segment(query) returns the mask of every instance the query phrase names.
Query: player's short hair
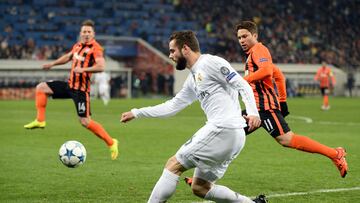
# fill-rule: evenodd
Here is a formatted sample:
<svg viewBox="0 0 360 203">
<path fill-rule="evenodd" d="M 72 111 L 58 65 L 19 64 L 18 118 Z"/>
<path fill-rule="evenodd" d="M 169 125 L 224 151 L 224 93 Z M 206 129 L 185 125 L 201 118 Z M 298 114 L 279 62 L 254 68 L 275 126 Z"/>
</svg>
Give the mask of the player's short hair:
<svg viewBox="0 0 360 203">
<path fill-rule="evenodd" d="M 198 40 L 194 32 L 192 31 L 177 31 L 173 33 L 172 33 L 171 37 L 170 35 L 169 41 L 176 40 L 176 46 L 180 49 L 186 44 L 192 51 L 196 52 L 200 52 L 200 48 Z"/>
<path fill-rule="evenodd" d="M 256 23 L 255 23 L 251 21 L 242 21 L 242 22 L 236 25 L 236 32 L 241 29 L 245 29 L 249 31 L 252 34 L 258 34 L 258 31 Z"/>
<path fill-rule="evenodd" d="M 87 19 L 88 20 L 84 20 L 81 25 L 81 27 L 84 26 L 88 26 L 92 27 L 95 32 L 95 24 L 93 20 Z"/>
</svg>

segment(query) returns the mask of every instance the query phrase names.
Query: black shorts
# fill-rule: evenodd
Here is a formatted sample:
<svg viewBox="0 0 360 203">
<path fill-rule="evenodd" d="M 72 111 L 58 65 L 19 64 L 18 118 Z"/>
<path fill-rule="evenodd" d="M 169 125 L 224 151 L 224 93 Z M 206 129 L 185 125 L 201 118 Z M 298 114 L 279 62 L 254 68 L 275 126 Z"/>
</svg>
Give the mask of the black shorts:
<svg viewBox="0 0 360 203">
<path fill-rule="evenodd" d="M 326 87 L 322 87 L 320 88 L 322 96 L 330 94 L 329 93 L 329 89 Z"/>
<path fill-rule="evenodd" d="M 275 138 L 280 135 L 282 135 L 290 131 L 290 129 L 287 123 L 282 115 L 280 110 L 274 109 L 276 110 L 259 111 L 260 118 L 262 122 L 261 125 L 271 136 Z M 253 131 L 249 131 L 247 126 L 246 128 L 244 128 L 246 135 L 251 134 L 254 130 Z M 243 111 L 242 114 L 245 115 L 245 111 Z"/>
<path fill-rule="evenodd" d="M 67 82 L 61 81 L 50 81 L 45 83 L 47 83 L 47 84 L 53 92 L 52 98 L 57 99 L 66 99 L 70 98 L 73 100 L 79 117 L 87 117 L 91 115 L 90 106 L 90 100 L 89 93 L 87 92 L 76 90 L 70 89 Z"/>
</svg>

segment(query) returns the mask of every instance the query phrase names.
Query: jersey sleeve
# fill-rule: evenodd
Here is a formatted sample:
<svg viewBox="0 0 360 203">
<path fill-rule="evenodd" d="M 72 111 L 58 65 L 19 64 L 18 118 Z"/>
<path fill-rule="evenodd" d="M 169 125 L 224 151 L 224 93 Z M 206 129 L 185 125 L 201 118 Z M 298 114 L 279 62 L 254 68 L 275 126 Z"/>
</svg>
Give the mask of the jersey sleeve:
<svg viewBox="0 0 360 203">
<path fill-rule="evenodd" d="M 319 81 L 319 77 L 321 72 L 321 68 L 319 68 L 316 73 L 314 77 L 315 82 L 316 81 Z"/>
<path fill-rule="evenodd" d="M 281 71 L 278 67 L 274 66 L 273 71 L 273 77 L 275 81 L 276 86 L 278 91 L 279 97 L 279 101 L 281 102 L 285 102 L 287 98 L 286 89 L 286 81 L 285 77 Z"/>
<path fill-rule="evenodd" d="M 94 53 L 94 57 L 95 59 L 98 58 L 102 58 L 104 54 L 103 55 L 104 50 L 100 45 L 96 45 L 94 48 L 93 55 Z"/>
<path fill-rule="evenodd" d="M 244 79 L 250 83 L 252 82 L 261 80 L 269 76 L 272 76 L 273 72 L 274 64 L 272 63 L 272 59 L 270 53 L 266 47 L 262 46 L 260 46 L 251 53 L 250 56 L 253 62 L 258 68 L 258 70 L 244 77 Z"/>
<path fill-rule="evenodd" d="M 183 87 L 172 99 L 165 102 L 164 103 L 149 107 L 146 107 L 138 109 L 132 109 L 131 111 L 134 115 L 136 118 L 147 117 L 168 117 L 172 116 L 176 114 L 183 109 L 188 106 L 192 103 L 197 99 L 195 92 L 192 90 L 190 81 L 190 77 L 188 77 L 183 86 Z"/>
<path fill-rule="evenodd" d="M 239 92 L 244 103 L 246 108 L 246 111 L 248 115 L 252 115 L 259 116 L 253 91 L 248 82 L 244 80 L 241 76 L 226 60 L 222 59 L 220 59 L 215 65 L 212 69 L 213 73 L 212 73 L 221 83 L 225 83 L 229 85 L 229 86 Z"/>
</svg>

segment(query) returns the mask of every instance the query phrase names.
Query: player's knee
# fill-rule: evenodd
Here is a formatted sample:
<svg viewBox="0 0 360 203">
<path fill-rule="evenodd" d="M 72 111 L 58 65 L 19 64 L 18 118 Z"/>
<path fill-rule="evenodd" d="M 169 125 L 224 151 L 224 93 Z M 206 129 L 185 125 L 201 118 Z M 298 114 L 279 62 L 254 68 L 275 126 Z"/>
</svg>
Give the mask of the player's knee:
<svg viewBox="0 0 360 203">
<path fill-rule="evenodd" d="M 209 182 L 200 178 L 195 177 L 194 176 L 192 186 L 191 184 L 193 194 L 199 197 L 204 198 L 208 192 L 211 188 L 212 187 L 212 183 Z"/>
<path fill-rule="evenodd" d="M 290 133 L 286 133 L 277 137 L 276 138 L 277 142 L 283 146 L 285 147 L 289 147 L 291 146 L 291 142 L 292 136 Z"/>
<path fill-rule="evenodd" d="M 87 127 L 89 125 L 90 121 L 90 119 L 81 117 L 80 116 L 79 121 L 83 127 Z"/>
<path fill-rule="evenodd" d="M 175 174 L 180 176 L 185 170 L 186 172 L 186 170 L 176 158 L 175 156 L 171 156 L 173 157 L 169 158 L 165 166 L 165 168 L 169 170 L 171 172 Z"/>
<path fill-rule="evenodd" d="M 47 88 L 47 84 L 44 82 L 39 83 L 36 87 L 36 91 L 46 92 Z"/>
<path fill-rule="evenodd" d="M 201 185 L 199 185 L 193 184 L 192 186 L 192 190 L 193 194 L 199 197 L 204 198 L 207 193 L 210 190 L 205 187 Z"/>
</svg>

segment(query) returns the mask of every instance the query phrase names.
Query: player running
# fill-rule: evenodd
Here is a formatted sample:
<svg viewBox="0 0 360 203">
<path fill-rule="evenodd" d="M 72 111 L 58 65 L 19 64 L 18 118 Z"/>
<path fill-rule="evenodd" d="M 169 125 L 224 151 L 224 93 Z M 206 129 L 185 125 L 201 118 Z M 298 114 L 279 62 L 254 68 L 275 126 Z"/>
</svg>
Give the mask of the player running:
<svg viewBox="0 0 360 203">
<path fill-rule="evenodd" d="M 116 159 L 118 155 L 118 141 L 110 136 L 102 126 L 102 125 L 91 119 L 90 114 L 90 99 L 89 95 L 90 89 L 90 82 L 91 74 L 104 71 L 105 65 L 105 60 L 103 56 L 103 49 L 95 39 L 94 22 L 90 20 L 86 20 L 82 24 L 80 32 L 80 41 L 74 45 L 71 51 L 51 63 L 43 65 L 43 69 L 48 70 L 57 65 L 62 65 L 72 60 L 72 66 L 68 82 L 60 81 L 51 81 L 39 83 L 36 87 L 36 94 L 35 103 L 37 111 L 37 115 L 36 119 L 28 124 L 24 125 L 24 128 L 28 129 L 45 128 L 46 124 L 45 119 L 45 114 L 47 102 L 47 97 L 50 96 L 55 99 L 66 99 L 70 98 L 74 101 L 78 116 L 81 124 L 100 138 L 105 141 L 111 152 L 111 159 Z"/>
<path fill-rule="evenodd" d="M 346 153 L 342 147 L 335 148 L 331 148 L 309 138 L 295 133 L 291 131 L 280 110 L 280 105 L 272 83 L 273 78 L 272 74 L 275 66 L 272 62 L 272 58 L 267 48 L 257 40 L 258 32 L 256 24 L 250 21 L 245 21 L 237 25 L 237 36 L 242 49 L 248 54 L 245 67 L 245 75 L 244 79 L 248 81 L 253 90 L 256 100 L 257 106 L 262 122 L 262 126 L 277 142 L 283 146 L 300 150 L 305 152 L 321 154 L 331 159 L 338 169 L 342 178 L 346 177 L 348 166 L 345 159 Z"/>
<path fill-rule="evenodd" d="M 190 73 L 179 93 L 169 101 L 155 106 L 136 109 L 123 113 L 121 117 L 121 122 L 127 122 L 135 118 L 148 117 L 165 117 L 174 115 L 196 100 L 200 100 L 201 106 L 207 117 L 207 123 L 200 129 L 168 160 L 161 176 L 154 188 L 148 202 L 153 203 L 166 202 L 174 193 L 181 174 L 188 169 L 195 168 L 192 189 L 194 194 L 202 198 L 218 202 L 267 202 L 264 196 L 257 197 L 254 201 L 247 197 L 239 194 L 224 186 L 215 184 L 224 174 L 232 160 L 236 158 L 244 146 L 245 142 L 245 133 L 243 129 L 246 125 L 245 120 L 241 115 L 241 109 L 238 98 L 239 92 L 245 104 L 248 116 L 246 116 L 250 129 L 259 127 L 261 122 L 256 107 L 254 95 L 249 85 L 230 65 L 227 61 L 219 57 L 207 54 L 201 54 L 197 38 L 191 30 L 190 31 L 176 32 L 171 35 L 169 44 L 170 58 L 177 63 L 176 67 L 179 71 L 188 68 Z"/>
<path fill-rule="evenodd" d="M 329 67 L 327 67 L 325 62 L 323 62 L 321 67 L 318 69 L 316 74 L 314 78 L 314 80 L 319 82 L 320 88 L 321 93 L 323 98 L 323 104 L 321 107 L 322 110 L 329 110 L 330 108 L 328 94 L 329 96 L 330 89 L 334 87 L 336 83 L 335 77 L 333 73 Z"/>
</svg>

